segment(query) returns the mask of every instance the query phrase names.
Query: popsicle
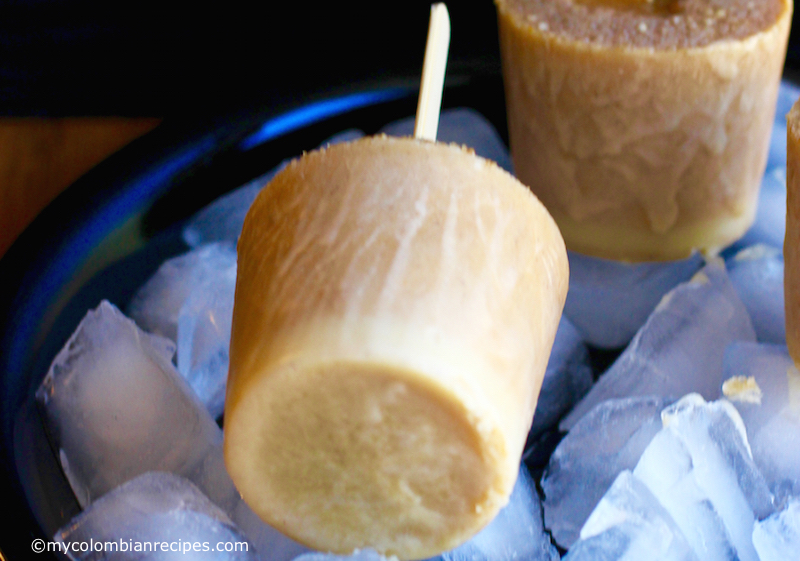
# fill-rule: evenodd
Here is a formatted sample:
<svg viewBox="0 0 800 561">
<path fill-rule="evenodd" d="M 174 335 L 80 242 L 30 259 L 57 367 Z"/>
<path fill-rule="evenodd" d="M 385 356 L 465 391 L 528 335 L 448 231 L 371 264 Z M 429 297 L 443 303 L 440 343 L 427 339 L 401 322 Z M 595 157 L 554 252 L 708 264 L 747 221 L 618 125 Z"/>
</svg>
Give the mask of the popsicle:
<svg viewBox="0 0 800 561">
<path fill-rule="evenodd" d="M 685 258 L 696 249 L 711 254 L 742 236 L 754 219 L 758 189 L 763 175 L 793 9 L 792 0 L 671 0 L 496 0 L 514 173 L 537 194 L 557 222 L 570 250 L 598 257 L 628 261 L 660 261 Z"/>
<path fill-rule="evenodd" d="M 424 559 L 458 546 L 483 528 L 509 500 L 567 291 L 568 267 L 565 247 L 555 222 L 528 188 L 498 166 L 463 147 L 414 138 L 376 136 L 311 152 L 292 162 L 263 189 L 249 211 L 241 234 L 225 416 L 225 454 L 228 471 L 247 504 L 263 519 L 296 540 L 320 550 L 346 554 L 364 546 L 403 559 Z"/>
</svg>

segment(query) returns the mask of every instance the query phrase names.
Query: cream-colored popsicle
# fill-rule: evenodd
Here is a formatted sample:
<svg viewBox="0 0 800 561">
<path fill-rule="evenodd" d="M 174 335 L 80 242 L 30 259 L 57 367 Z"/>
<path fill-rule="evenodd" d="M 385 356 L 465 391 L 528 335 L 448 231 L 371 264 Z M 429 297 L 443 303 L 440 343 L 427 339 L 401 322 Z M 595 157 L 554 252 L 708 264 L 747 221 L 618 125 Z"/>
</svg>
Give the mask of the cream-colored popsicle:
<svg viewBox="0 0 800 561">
<path fill-rule="evenodd" d="M 689 256 L 695 249 L 712 253 L 738 239 L 752 224 L 765 165 L 793 8 L 792 0 L 725 1 L 694 0 L 642 2 L 631 0 L 496 0 L 511 147 L 516 176 L 531 188 L 555 218 L 570 250 L 599 257 L 629 261 L 673 260 Z"/>
<path fill-rule="evenodd" d="M 787 118 L 787 216 L 784 246 L 784 286 L 787 346 L 790 354 L 796 365 L 800 366 L 800 100 L 794 104 Z"/>
<path fill-rule="evenodd" d="M 492 519 L 511 493 L 567 290 L 568 268 L 565 246 L 555 223 L 532 193 L 504 170 L 460 147 L 406 138 L 372 137 L 306 154 L 287 166 L 261 193 L 249 211 L 239 243 L 239 259 L 225 419 L 225 458 L 231 476 L 247 503 L 267 522 L 313 548 L 342 553 L 368 546 L 403 559 L 424 559 L 461 544 Z"/>
</svg>

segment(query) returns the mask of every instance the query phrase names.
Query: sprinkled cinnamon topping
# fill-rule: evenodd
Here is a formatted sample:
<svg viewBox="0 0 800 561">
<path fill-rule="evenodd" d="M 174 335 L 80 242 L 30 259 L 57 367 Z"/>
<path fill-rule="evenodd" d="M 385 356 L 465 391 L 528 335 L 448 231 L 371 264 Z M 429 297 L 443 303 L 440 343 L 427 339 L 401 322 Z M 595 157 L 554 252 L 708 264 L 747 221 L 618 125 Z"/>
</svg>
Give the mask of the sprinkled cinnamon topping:
<svg viewBox="0 0 800 561">
<path fill-rule="evenodd" d="M 575 40 L 614 46 L 627 46 L 662 49 L 702 47 L 718 41 L 740 40 L 767 29 L 788 9 L 787 0 L 497 0 L 499 5 L 504 5 L 534 29 Z"/>
</svg>

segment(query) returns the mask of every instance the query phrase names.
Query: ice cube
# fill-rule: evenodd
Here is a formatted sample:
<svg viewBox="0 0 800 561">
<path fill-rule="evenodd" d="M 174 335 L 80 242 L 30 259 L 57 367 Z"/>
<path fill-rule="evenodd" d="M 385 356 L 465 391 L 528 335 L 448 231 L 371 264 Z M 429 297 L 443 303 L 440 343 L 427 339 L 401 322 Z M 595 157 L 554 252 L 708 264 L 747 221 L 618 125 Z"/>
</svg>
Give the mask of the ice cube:
<svg viewBox="0 0 800 561">
<path fill-rule="evenodd" d="M 290 561 L 312 550 L 287 537 L 274 528 L 263 522 L 250 508 L 245 502 L 240 500 L 231 517 L 237 526 L 254 546 L 262 561 Z"/>
<path fill-rule="evenodd" d="M 648 488 L 671 515 L 699 559 L 711 561 L 737 559 L 744 561 L 759 561 L 751 539 L 755 519 L 770 516 L 774 509 L 771 495 L 763 478 L 752 460 L 743 423 L 735 408 L 724 399 L 708 404 L 697 394 L 690 394 L 662 412 L 664 427 L 654 438 L 643 454 L 633 472 Z"/>
<path fill-rule="evenodd" d="M 733 403 L 741 415 L 747 430 L 754 459 L 780 503 L 788 496 L 800 493 L 800 375 L 788 353 L 785 345 L 738 343 L 730 346 L 725 353 L 725 380 L 722 391 Z"/>
<path fill-rule="evenodd" d="M 151 278 L 137 291 L 127 308 L 128 315 L 143 329 L 177 342 L 178 318 L 181 308 L 198 284 L 207 278 L 227 272 L 232 267 L 236 268 L 236 249 L 231 243 L 211 243 L 165 261 Z"/>
<path fill-rule="evenodd" d="M 775 415 L 789 403 L 790 387 L 790 373 L 795 367 L 785 344 L 770 344 L 740 341 L 732 343 L 725 351 L 723 367 L 723 393 L 736 407 L 745 424 L 749 438 L 759 431 Z"/>
<path fill-rule="evenodd" d="M 756 214 L 753 225 L 744 235 L 727 250 L 725 254 L 732 253 L 756 244 L 763 244 L 775 247 L 782 247 L 785 235 L 786 225 L 786 202 L 787 198 L 785 153 L 786 147 L 786 134 L 784 131 L 783 136 L 772 134 L 777 143 L 783 143 L 782 163 L 769 166 L 761 183 Z M 778 127 L 787 130 L 785 122 Z"/>
<path fill-rule="evenodd" d="M 108 302 L 103 301 L 97 309 L 89 312 L 53 363 L 37 394 L 54 446 L 59 452 L 65 474 L 82 507 L 87 506 L 114 488 L 148 471 L 165 471 L 186 477 L 239 525 L 257 547 L 272 551 L 270 561 L 286 561 L 305 549 L 257 519 L 243 503 L 225 468 L 222 450 L 222 432 L 172 365 L 173 344 L 162 337 L 145 333 Z"/>
<path fill-rule="evenodd" d="M 707 399 L 715 399 L 720 396 L 723 371 L 723 355 L 727 345 L 736 340 L 755 341 L 755 334 L 747 311 L 729 280 L 723 260 L 714 258 L 690 280 L 667 293 L 625 350 L 582 400 L 561 423 L 561 430 L 568 430 L 585 414 L 600 402 L 612 398 L 642 395 L 657 395 L 678 397 L 695 391 Z"/>
<path fill-rule="evenodd" d="M 800 86 L 790 81 L 784 80 L 780 85 L 776 105 L 775 124 L 786 124 L 786 116 L 800 96 Z M 783 143 L 784 154 L 783 163 L 785 163 L 785 156 L 786 142 Z"/>
<path fill-rule="evenodd" d="M 495 162 L 505 170 L 512 172 L 512 164 L 509 152 L 493 125 L 481 113 L 469 108 L 457 108 L 442 111 L 439 121 L 437 135 L 437 140 L 441 142 L 451 142 L 466 145 L 474 150 L 477 155 Z M 393 136 L 413 136 L 415 117 L 410 117 L 386 125 L 380 132 Z"/>
<path fill-rule="evenodd" d="M 225 514 L 186 479 L 168 473 L 147 472 L 113 490 L 96 501 L 86 510 L 56 532 L 54 539 L 65 551 L 69 545 L 68 558 L 74 560 L 103 559 L 108 561 L 144 559 L 191 559 L 190 553 L 200 554 L 203 559 L 228 560 L 256 560 L 254 548 Z M 218 546 L 232 551 L 216 551 Z"/>
<path fill-rule="evenodd" d="M 785 501 L 788 496 L 800 496 L 800 404 L 785 407 L 769 421 L 766 425 L 753 435 L 751 442 L 753 457 L 777 498 L 781 502 Z"/>
<path fill-rule="evenodd" d="M 310 552 L 296 557 L 294 561 L 387 561 L 387 558 L 381 555 L 374 550 L 367 548 L 354 551 L 351 555 L 337 555 L 328 553 L 316 552 Z"/>
<path fill-rule="evenodd" d="M 556 426 L 562 416 L 589 391 L 593 382 L 593 373 L 589 358 L 589 351 L 577 330 L 566 317 L 562 316 L 559 324 L 538 400 L 528 440 L 534 440 L 547 431 Z"/>
<path fill-rule="evenodd" d="M 570 284 L 565 306 L 564 313 L 575 325 L 589 344 L 596 347 L 610 349 L 621 348 L 627 345 L 658 304 L 662 296 L 679 284 L 690 279 L 703 265 L 703 260 L 699 253 L 675 262 L 628 263 L 597 258 L 568 251 L 570 271 Z"/>
<path fill-rule="evenodd" d="M 259 559 L 266 561 L 288 561 L 310 550 L 281 533 L 261 520 L 242 499 L 229 476 L 224 462 L 222 446 L 215 446 L 199 465 L 187 477 L 207 494 L 211 500 L 225 512 L 253 545 Z"/>
<path fill-rule="evenodd" d="M 646 559 L 650 561 L 699 561 L 680 530 L 669 514 L 642 482 L 637 479 L 629 470 L 624 470 L 617 478 L 592 513 L 581 530 L 580 539 L 570 550 L 564 560 L 575 561 L 638 561 Z"/>
<path fill-rule="evenodd" d="M 178 370 L 205 405 L 213 418 L 217 418 L 223 413 L 229 361 L 229 352 L 237 267 L 235 253 L 226 254 L 227 264 L 223 261 L 219 263 L 219 267 L 202 280 L 191 290 L 178 315 L 177 364 Z"/>
<path fill-rule="evenodd" d="M 791 109 L 792 104 L 797 100 L 796 96 L 789 105 L 787 110 L 782 113 L 776 111 L 776 119 L 773 125 L 773 130 L 770 140 L 770 144 L 766 169 L 771 171 L 775 168 L 785 168 L 787 161 L 787 128 L 786 115 Z"/>
<path fill-rule="evenodd" d="M 185 475 L 197 470 L 211 450 L 221 444 L 221 432 L 172 365 L 173 344 L 166 339 L 145 333 L 106 300 L 95 309 L 89 311 L 65 346 L 55 358 L 37 393 L 54 446 L 59 450 L 68 479 L 80 503 L 84 507 L 108 491 L 142 473 L 155 470 Z"/>
<path fill-rule="evenodd" d="M 236 242 L 241 232 L 247 212 L 260 191 L 287 162 L 283 162 L 280 166 L 215 200 L 192 217 L 183 231 L 183 239 L 189 247 L 195 248 L 208 243 L 223 241 Z"/>
<path fill-rule="evenodd" d="M 662 426 L 660 414 L 670 401 L 659 397 L 637 397 L 612 400 L 601 403 L 578 422 L 561 442 L 552 455 L 542 481 L 544 496 L 544 513 L 546 525 L 559 545 L 567 549 L 578 539 L 580 530 L 587 518 L 621 471 L 634 468 L 642 453 Z"/>
<path fill-rule="evenodd" d="M 189 221 L 183 232 L 183 238 L 188 246 L 194 248 L 208 243 L 224 241 L 235 243 L 240 235 L 247 212 L 260 191 L 291 159 L 286 159 L 273 169 L 264 174 L 220 197 L 196 213 Z M 349 129 L 331 137 L 322 143 L 322 146 L 353 140 L 363 136 L 363 132 L 355 129 Z"/>
<path fill-rule="evenodd" d="M 764 245 L 755 245 L 740 251 L 727 263 L 730 279 L 750 315 L 757 338 L 761 342 L 785 344 L 786 340 L 784 303 L 784 265 L 781 249 Z"/>
<path fill-rule="evenodd" d="M 760 522 L 756 522 L 752 537 L 753 543 L 761 561 L 794 561 L 800 558 L 800 497 L 795 497 L 789 501 L 786 507 L 781 511 Z"/>
<path fill-rule="evenodd" d="M 166 261 L 137 293 L 129 306 L 130 314 L 142 328 L 177 341 L 177 362 L 178 370 L 215 419 L 222 413 L 227 376 L 232 314 L 237 268 L 236 249 L 230 243 L 212 243 Z"/>
<path fill-rule="evenodd" d="M 458 548 L 442 554 L 443 561 L 512 561 L 516 560 L 539 561 L 557 561 L 561 558 L 543 528 L 540 500 L 534 483 L 524 465 L 520 469 L 517 480 L 508 504 L 498 514 L 494 520 L 469 541 Z"/>
</svg>

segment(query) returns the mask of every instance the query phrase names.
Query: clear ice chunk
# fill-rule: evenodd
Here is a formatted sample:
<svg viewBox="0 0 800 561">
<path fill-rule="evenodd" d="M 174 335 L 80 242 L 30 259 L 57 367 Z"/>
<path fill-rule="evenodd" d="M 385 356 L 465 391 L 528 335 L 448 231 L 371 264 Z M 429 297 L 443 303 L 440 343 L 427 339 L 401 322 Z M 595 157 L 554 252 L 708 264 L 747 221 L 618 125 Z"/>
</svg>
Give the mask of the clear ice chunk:
<svg viewBox="0 0 800 561">
<path fill-rule="evenodd" d="M 729 345 L 724 354 L 723 373 L 723 393 L 736 407 L 745 424 L 749 438 L 759 431 L 780 411 L 789 404 L 790 392 L 790 376 L 794 366 L 785 344 L 771 344 L 739 341 Z"/>
<path fill-rule="evenodd" d="M 611 400 L 601 403 L 577 423 L 561 442 L 552 455 L 541 483 L 544 493 L 544 510 L 545 524 L 559 545 L 567 549 L 578 539 L 581 528 L 590 514 L 621 471 L 634 468 L 643 452 L 653 438 L 662 428 L 660 413 L 671 401 L 658 397 L 637 397 Z"/>
<path fill-rule="evenodd" d="M 235 523 L 253 544 L 260 560 L 265 561 L 289 561 L 312 550 L 287 537 L 271 526 L 263 522 L 249 507 L 244 501 L 240 499 L 231 516 Z"/>
<path fill-rule="evenodd" d="M 178 317 L 181 309 L 188 298 L 200 282 L 236 266 L 236 249 L 231 243 L 211 243 L 165 261 L 145 284 L 141 286 L 127 307 L 127 314 L 145 331 L 157 334 L 176 342 L 178 338 Z"/>
<path fill-rule="evenodd" d="M 755 462 L 765 477 L 778 502 L 783 502 L 789 495 L 800 495 L 800 376 L 785 345 L 778 345 L 747 343 L 737 343 L 730 346 L 725 353 L 725 381 L 723 385 L 723 392 L 739 411 L 746 428 Z"/>
<path fill-rule="evenodd" d="M 570 271 L 570 285 L 564 309 L 564 313 L 578 329 L 589 344 L 596 347 L 610 349 L 621 348 L 628 344 L 637 331 L 644 323 L 666 293 L 681 283 L 690 279 L 703 265 L 703 257 L 697 253 L 686 259 L 672 262 L 628 263 L 597 258 L 568 251 Z"/>
<path fill-rule="evenodd" d="M 513 561 L 517 560 L 538 561 L 557 561 L 561 558 L 544 530 L 542 521 L 540 500 L 534 483 L 526 468 L 522 465 L 514 488 L 508 504 L 501 510 L 492 522 L 466 543 L 442 555 L 443 561 Z"/>
<path fill-rule="evenodd" d="M 800 497 L 795 497 L 789 501 L 784 509 L 762 521 L 756 522 L 752 537 L 753 543 L 761 561 L 792 561 L 800 559 Z"/>
<path fill-rule="evenodd" d="M 562 315 L 557 331 L 539 396 L 529 438 L 534 440 L 544 433 L 557 425 L 561 417 L 575 405 L 589 390 L 593 383 L 593 372 L 589 357 L 589 350 L 576 329 L 566 317 Z"/>
<path fill-rule="evenodd" d="M 584 415 L 599 403 L 608 399 L 641 395 L 656 395 L 677 397 L 697 391 L 707 399 L 715 399 L 720 396 L 723 371 L 723 355 L 727 345 L 736 340 L 755 341 L 755 335 L 749 315 L 729 280 L 723 260 L 714 258 L 690 280 L 667 293 L 625 350 L 578 404 L 560 424 L 561 430 L 569 430 Z"/>
<path fill-rule="evenodd" d="M 776 104 L 775 125 L 786 125 L 786 116 L 800 96 L 800 87 L 791 81 L 784 80 L 780 85 Z M 777 151 L 770 149 L 770 163 L 782 164 L 786 164 L 786 145 L 785 135 L 782 137 L 778 136 L 775 147 Z M 783 132 L 778 128 L 778 133 Z M 775 160 L 776 156 L 779 159 Z"/>
<path fill-rule="evenodd" d="M 786 117 L 800 96 L 800 87 L 789 81 L 783 81 L 780 86 L 777 99 L 775 116 L 768 155 L 767 166 L 767 171 L 776 167 L 785 169 L 787 161 L 787 121 Z"/>
<path fill-rule="evenodd" d="M 179 371 L 207 408 L 213 418 L 217 418 L 223 413 L 229 361 L 229 352 L 237 268 L 235 253 L 227 255 L 229 262 L 220 262 L 220 268 L 216 269 L 193 288 L 178 314 L 177 365 Z"/>
<path fill-rule="evenodd" d="M 196 213 L 189 221 L 183 232 L 183 239 L 189 247 L 193 248 L 210 243 L 222 241 L 236 242 L 241 232 L 246 214 L 258 194 L 261 190 L 287 162 L 283 162 L 280 166 L 264 174 L 220 197 Z"/>
<path fill-rule="evenodd" d="M 260 191 L 291 159 L 286 159 L 273 169 L 262 175 L 220 197 L 196 213 L 189 221 L 182 233 L 184 240 L 188 246 L 193 248 L 210 243 L 224 241 L 235 243 L 240 235 L 247 212 Z M 350 129 L 337 134 L 323 142 L 322 146 L 354 140 L 363 136 L 363 132 L 354 129 Z"/>
<path fill-rule="evenodd" d="M 509 152 L 493 125 L 481 113 L 469 108 L 457 108 L 443 111 L 440 116 L 437 133 L 437 140 L 441 142 L 449 142 L 467 145 L 474 150 L 477 155 L 495 162 L 506 171 L 512 172 L 512 164 Z M 415 117 L 410 117 L 389 124 L 381 129 L 382 133 L 393 136 L 413 136 Z"/>
<path fill-rule="evenodd" d="M 589 517 L 581 531 L 580 539 L 569 551 L 565 561 L 685 561 L 700 561 L 686 541 L 685 537 L 670 515 L 641 481 L 628 470 L 621 472 Z"/>
<path fill-rule="evenodd" d="M 132 318 L 144 329 L 172 339 L 177 342 L 177 369 L 215 418 L 219 417 L 223 409 L 228 366 L 231 325 L 237 266 L 236 249 L 230 243 L 211 243 L 166 261 L 135 295 L 128 308 Z"/>
<path fill-rule="evenodd" d="M 192 554 L 203 559 L 224 560 L 255 560 L 256 556 L 252 546 L 225 514 L 186 479 L 164 472 L 147 472 L 124 484 L 100 498 L 56 533 L 54 539 L 65 550 L 69 546 L 67 557 L 72 560 L 132 561 L 145 558 L 151 560 L 192 558 Z M 216 551 L 218 545 L 231 551 Z"/>
<path fill-rule="evenodd" d="M 656 435 L 643 454 L 633 472 L 648 488 L 671 515 L 699 559 L 706 561 L 758 561 L 751 537 L 755 520 L 768 516 L 774 511 L 773 499 L 765 481 L 752 460 L 743 422 L 735 408 L 726 399 L 707 404 L 699 394 L 690 394 L 662 412 L 663 430 Z"/>
<path fill-rule="evenodd" d="M 366 548 L 354 551 L 351 555 L 338 555 L 329 553 L 317 552 L 309 552 L 295 558 L 294 561 L 387 561 L 387 558 L 381 555 L 372 549 Z"/>
<path fill-rule="evenodd" d="M 224 511 L 253 545 L 257 557 L 264 561 L 289 561 L 295 557 L 311 550 L 281 533 L 261 520 L 242 499 L 229 476 L 224 462 L 222 445 L 214 447 L 197 467 L 187 477 L 207 494 L 212 501 Z"/>
<path fill-rule="evenodd" d="M 98 308 L 89 312 L 54 361 L 37 394 L 54 447 L 58 450 L 65 474 L 81 506 L 86 507 L 116 487 L 146 472 L 163 471 L 186 477 L 242 529 L 258 551 L 269 552 L 269 561 L 288 561 L 306 549 L 260 521 L 242 501 L 225 468 L 222 447 L 222 432 L 171 363 L 174 345 L 167 339 L 144 332 L 106 300 Z"/>
<path fill-rule="evenodd" d="M 800 496 L 800 405 L 796 404 L 787 406 L 770 419 L 765 426 L 754 434 L 751 440 L 752 449 L 755 460 L 777 497 L 782 503 L 788 496 Z"/>
<path fill-rule="evenodd" d="M 95 309 L 88 312 L 65 346 L 55 358 L 37 393 L 51 437 L 60 454 L 65 472 L 80 504 L 84 507 L 108 491 L 142 473 L 155 470 L 187 475 L 198 469 L 210 451 L 221 443 L 221 430 L 207 414 L 172 364 L 173 344 L 162 337 L 145 333 L 106 300 Z"/>
<path fill-rule="evenodd" d="M 730 279 L 750 315 L 758 342 L 785 344 L 786 340 L 784 300 L 784 264 L 781 250 L 775 247 L 760 245 L 755 245 L 740 251 L 727 263 Z"/>
<path fill-rule="evenodd" d="M 776 128 L 783 130 L 782 142 L 783 146 L 783 163 L 769 166 L 761 183 L 756 214 L 754 222 L 750 228 L 726 253 L 731 251 L 735 252 L 747 247 L 758 244 L 763 244 L 775 247 L 782 247 L 786 229 L 786 203 L 787 197 L 785 152 L 786 148 L 786 126 L 785 118 L 783 123 Z M 773 133 L 772 139 L 776 139 L 775 133 Z M 781 138 L 778 133 L 777 140 Z"/>
</svg>

